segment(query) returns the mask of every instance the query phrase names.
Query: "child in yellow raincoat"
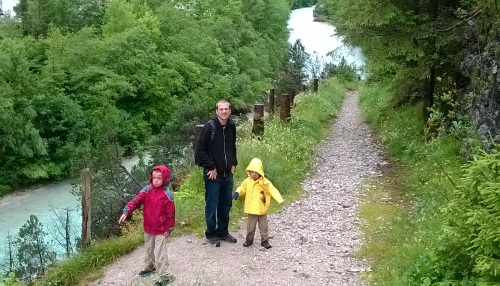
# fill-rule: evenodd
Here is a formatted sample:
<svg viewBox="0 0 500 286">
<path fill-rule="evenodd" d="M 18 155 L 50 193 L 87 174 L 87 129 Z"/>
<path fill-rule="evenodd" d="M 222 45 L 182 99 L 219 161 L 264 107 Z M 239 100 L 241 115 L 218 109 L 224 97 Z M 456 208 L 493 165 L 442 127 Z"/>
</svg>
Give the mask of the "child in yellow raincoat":
<svg viewBox="0 0 500 286">
<path fill-rule="evenodd" d="M 284 201 L 280 193 L 269 180 L 265 178 L 263 165 L 261 160 L 257 158 L 253 158 L 246 169 L 248 176 L 241 184 L 233 195 L 233 199 L 236 200 L 241 196 L 245 196 L 244 207 L 244 212 L 248 216 L 246 240 L 242 246 L 248 247 L 253 244 L 256 227 L 257 222 L 258 223 L 261 239 L 261 245 L 267 249 L 273 247 L 269 244 L 268 227 L 268 220 L 267 215 L 270 205 L 271 197 L 275 199 L 280 204 Z"/>
</svg>

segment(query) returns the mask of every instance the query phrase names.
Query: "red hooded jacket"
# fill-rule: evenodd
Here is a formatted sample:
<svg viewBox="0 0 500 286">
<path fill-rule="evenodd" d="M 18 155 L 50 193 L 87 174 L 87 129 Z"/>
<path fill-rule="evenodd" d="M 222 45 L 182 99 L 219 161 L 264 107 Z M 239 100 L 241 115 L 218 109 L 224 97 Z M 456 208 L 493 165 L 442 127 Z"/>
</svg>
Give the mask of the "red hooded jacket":
<svg viewBox="0 0 500 286">
<path fill-rule="evenodd" d="M 154 167 L 150 175 L 150 184 L 144 187 L 124 208 L 123 213 L 128 216 L 132 214 L 132 212 L 143 204 L 144 230 L 147 234 L 154 235 L 158 235 L 165 234 L 167 231 L 172 232 L 175 225 L 175 208 L 174 199 L 172 191 L 167 187 L 170 179 L 170 171 L 166 166 L 160 165 Z M 163 185 L 158 188 L 153 186 L 152 181 L 152 172 L 156 170 L 162 171 Z"/>
</svg>

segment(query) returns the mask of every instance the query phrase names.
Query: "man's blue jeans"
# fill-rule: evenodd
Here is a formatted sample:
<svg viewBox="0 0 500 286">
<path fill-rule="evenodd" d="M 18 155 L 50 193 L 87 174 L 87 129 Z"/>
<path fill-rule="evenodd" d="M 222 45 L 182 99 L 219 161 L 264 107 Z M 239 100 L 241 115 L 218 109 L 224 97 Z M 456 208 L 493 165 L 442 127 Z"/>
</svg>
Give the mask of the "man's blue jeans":
<svg viewBox="0 0 500 286">
<path fill-rule="evenodd" d="M 228 234 L 229 215 L 232 205 L 232 193 L 234 185 L 234 181 L 232 173 L 226 177 L 222 177 L 218 176 L 216 180 L 210 180 L 206 174 L 206 170 L 204 170 L 203 176 L 205 184 L 205 213 L 207 228 L 205 232 L 206 237 L 209 238 L 217 236 L 222 237 Z"/>
</svg>

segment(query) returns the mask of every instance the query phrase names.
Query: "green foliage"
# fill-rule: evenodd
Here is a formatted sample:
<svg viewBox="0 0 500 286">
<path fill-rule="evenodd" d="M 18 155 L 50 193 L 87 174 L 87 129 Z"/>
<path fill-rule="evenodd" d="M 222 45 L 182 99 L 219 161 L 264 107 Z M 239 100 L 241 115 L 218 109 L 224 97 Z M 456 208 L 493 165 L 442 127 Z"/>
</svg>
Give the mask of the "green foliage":
<svg viewBox="0 0 500 286">
<path fill-rule="evenodd" d="M 34 286 L 61 286 L 78 285 L 87 276 L 91 273 L 112 262 L 120 256 L 129 252 L 143 243 L 143 237 L 142 233 L 138 232 L 126 236 L 106 239 L 102 240 L 87 248 L 72 257 L 61 262 L 55 267 L 51 268 L 42 279 L 34 281 Z"/>
<path fill-rule="evenodd" d="M 304 7 L 309 7 L 314 5 L 319 1 L 315 0 L 294 0 L 293 3 L 292 9 L 296 9 Z"/>
<path fill-rule="evenodd" d="M 324 67 L 320 77 L 323 79 L 335 76 L 337 78 L 343 83 L 353 83 L 357 82 L 360 78 L 358 74 L 355 66 L 348 64 L 344 57 L 338 64 L 330 63 L 326 63 Z"/>
<path fill-rule="evenodd" d="M 500 150 L 498 146 L 492 153 L 480 152 L 474 156 L 473 160 L 465 165 L 463 175 L 448 204 L 444 209 L 445 224 L 443 233 L 441 237 L 441 244 L 437 251 L 435 265 L 436 277 L 435 281 L 460 281 L 474 278 L 486 284 L 500 283 L 500 262 L 499 258 L 500 250 L 498 243 L 499 232 L 498 217 L 500 213 Z"/>
<path fill-rule="evenodd" d="M 436 97 L 436 102 L 430 109 L 430 116 L 427 124 L 426 133 L 426 137 L 437 136 L 450 136 L 462 142 L 462 148 L 461 153 L 464 158 L 470 158 L 470 154 L 477 148 L 480 147 L 480 142 L 474 130 L 473 123 L 470 115 L 476 96 L 472 93 L 465 94 L 462 98 L 457 98 L 457 92 L 449 91 Z"/>
<path fill-rule="evenodd" d="M 0 280 L 0 286 L 19 286 L 23 285 L 16 277 L 15 273 L 11 272 L 12 273 L 9 273 L 7 277 L 3 278 L 1 282 Z"/>
<path fill-rule="evenodd" d="M 54 264 L 56 257 L 55 252 L 50 249 L 48 243 L 45 239 L 46 235 L 42 225 L 36 216 L 31 215 L 27 223 L 22 226 L 16 239 L 15 244 L 17 251 L 17 259 L 19 268 L 16 270 L 24 282 L 28 282 L 40 275 L 44 274 L 47 268 Z"/>
<path fill-rule="evenodd" d="M 304 47 L 301 42 L 298 38 L 293 45 L 289 47 L 289 52 L 287 58 L 285 58 L 282 64 L 281 72 L 277 79 L 275 84 L 275 88 L 278 94 L 291 92 L 293 90 L 298 91 L 303 83 L 305 83 L 308 78 L 306 71 L 307 64 L 310 60 L 310 55 L 305 51 L 305 47 Z"/>
<path fill-rule="evenodd" d="M 372 271 L 368 278 L 371 283 L 381 285 L 427 285 L 436 277 L 434 249 L 440 244 L 439 231 L 444 223 L 441 209 L 449 200 L 461 173 L 460 168 L 461 162 L 458 157 L 459 143 L 454 138 L 444 137 L 427 141 L 423 139 L 424 126 L 421 120 L 408 120 L 408 118 L 418 118 L 420 114 L 418 107 L 409 105 L 400 106 L 394 110 L 390 84 L 371 84 L 363 87 L 360 101 L 364 115 L 377 131 L 377 137 L 384 145 L 390 157 L 391 170 L 383 177 L 372 181 L 364 192 L 362 206 L 360 211 L 366 223 L 363 230 L 366 240 L 360 255 L 371 260 Z"/>
<path fill-rule="evenodd" d="M 53 179 L 75 174 L 84 167 L 88 167 L 93 148 L 100 149 L 103 144 L 119 144 L 127 155 L 155 144 L 153 148 L 163 154 L 172 153 L 176 156 L 163 157 L 167 162 L 176 159 L 192 136 L 192 126 L 207 120 L 216 101 L 223 97 L 232 101 L 234 110 L 242 110 L 261 99 L 288 52 L 288 29 L 286 28 L 290 7 L 286 0 L 266 1 L 204 1 L 200 3 L 185 1 L 166 2 L 147 0 L 124 1 L 76 0 L 21 0 L 15 8 L 18 19 L 0 22 L 0 161 L 0 180 L 3 188 L 10 189 L 42 179 Z"/>
<path fill-rule="evenodd" d="M 398 0 L 340 0 L 323 0 L 319 5 L 319 13 L 334 24 L 338 33 L 345 38 L 346 42 L 353 46 L 361 48 L 365 57 L 368 80 L 379 81 L 386 81 L 390 79 L 395 88 L 392 90 L 401 102 L 408 102 L 416 98 L 422 98 L 424 120 L 428 119 L 428 109 L 433 103 L 434 95 L 444 93 L 454 89 L 464 93 L 468 81 L 462 76 L 461 65 L 467 52 L 465 46 L 464 32 L 470 19 L 481 22 L 488 16 L 478 15 L 476 11 L 497 10 L 495 1 L 430 1 L 423 3 L 416 1 L 410 2 Z M 496 25 L 493 20 L 489 25 Z"/>
</svg>

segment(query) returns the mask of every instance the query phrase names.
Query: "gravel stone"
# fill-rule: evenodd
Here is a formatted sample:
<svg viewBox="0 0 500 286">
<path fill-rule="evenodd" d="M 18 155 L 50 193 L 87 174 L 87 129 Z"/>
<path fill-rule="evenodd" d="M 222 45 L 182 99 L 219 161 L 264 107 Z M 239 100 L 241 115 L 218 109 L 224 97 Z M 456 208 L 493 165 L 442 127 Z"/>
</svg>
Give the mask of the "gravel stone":
<svg viewBox="0 0 500 286">
<path fill-rule="evenodd" d="M 190 235 L 173 238 L 168 244 L 170 269 L 177 278 L 173 285 L 276 285 L 280 286 L 297 285 L 320 285 L 345 286 L 369 285 L 361 279 L 365 272 L 370 271 L 368 263 L 354 256 L 362 242 L 359 226 L 360 220 L 357 216 L 358 208 L 356 200 L 358 189 L 362 186 L 364 176 L 382 176 L 382 170 L 388 167 L 380 150 L 372 141 L 369 127 L 362 122 L 357 104 L 358 96 L 357 92 L 348 92 L 338 117 L 332 125 L 330 136 L 324 140 L 315 157 L 314 167 L 310 175 L 303 183 L 305 194 L 301 199 L 284 207 L 282 212 L 269 215 L 269 225 L 271 249 L 264 249 L 260 244 L 260 235 L 257 229 L 254 245 L 243 247 L 245 232 L 245 225 L 234 234 L 238 239 L 238 244 L 223 243 L 217 248 L 205 243 L 205 239 Z M 152 285 L 157 277 L 157 273 L 144 278 L 137 276 L 143 265 L 144 249 L 142 245 L 134 251 L 120 258 L 106 269 L 103 277 L 91 284 L 95 286 L 140 285 Z"/>
</svg>

